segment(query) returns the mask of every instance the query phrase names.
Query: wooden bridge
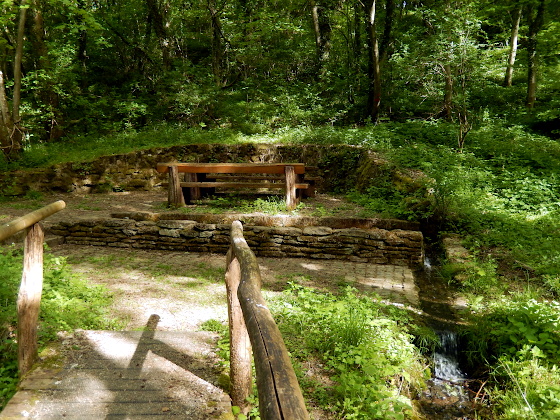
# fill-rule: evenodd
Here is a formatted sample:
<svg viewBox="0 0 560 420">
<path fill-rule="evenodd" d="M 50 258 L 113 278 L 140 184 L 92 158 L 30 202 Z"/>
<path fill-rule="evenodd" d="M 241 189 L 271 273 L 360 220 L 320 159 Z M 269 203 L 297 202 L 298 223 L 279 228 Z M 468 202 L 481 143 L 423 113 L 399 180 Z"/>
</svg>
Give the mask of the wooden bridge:
<svg viewBox="0 0 560 420">
<path fill-rule="evenodd" d="M 212 367 L 214 362 L 212 350 L 214 339 L 210 333 L 156 331 L 159 316 L 152 315 L 143 331 L 78 331 L 41 355 L 41 362 L 33 364 L 37 358 L 36 332 L 42 287 L 42 255 L 43 233 L 39 221 L 65 207 L 64 201 L 53 204 L 0 227 L 0 240 L 22 230 L 27 231 L 24 253 L 24 270 L 18 298 L 18 335 L 19 367 L 21 379 L 19 390 L 0 414 L 0 419 L 160 419 L 164 417 L 198 420 L 215 419 L 233 419 L 231 402 L 246 413 L 249 408 L 244 400 L 252 388 L 250 356 L 254 354 L 260 413 L 262 420 L 309 420 L 298 383 L 281 336 L 260 293 L 261 282 L 257 260 L 243 238 L 241 222 L 233 222 L 231 234 L 231 247 L 228 253 L 226 280 L 230 329 L 231 365 L 230 373 L 232 385 L 231 397 L 217 386 L 218 379 Z"/>
<path fill-rule="evenodd" d="M 214 341 L 210 333 L 189 332 L 152 331 L 149 325 L 145 331 L 83 331 L 75 334 L 49 355 L 25 376 L 16 395 L 12 398 L 0 415 L 0 419 L 143 419 L 170 418 L 199 420 L 214 419 L 232 419 L 230 397 L 216 385 L 217 378 L 212 368 L 213 359 L 209 351 Z M 154 315 L 151 319 L 152 327 L 158 320 Z"/>
</svg>

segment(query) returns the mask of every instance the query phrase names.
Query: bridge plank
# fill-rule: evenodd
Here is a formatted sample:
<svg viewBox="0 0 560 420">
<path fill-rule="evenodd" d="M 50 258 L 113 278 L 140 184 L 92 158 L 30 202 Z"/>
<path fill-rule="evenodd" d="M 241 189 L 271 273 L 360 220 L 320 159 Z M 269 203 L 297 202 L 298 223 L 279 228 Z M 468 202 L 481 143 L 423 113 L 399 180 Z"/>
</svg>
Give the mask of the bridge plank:
<svg viewBox="0 0 560 420">
<path fill-rule="evenodd" d="M 0 414 L 1 420 L 30 418 L 51 419 L 99 419 L 115 417 L 133 419 L 168 418 L 186 418 L 194 420 L 217 419 L 231 411 L 230 397 L 214 385 L 218 374 L 212 372 L 213 359 L 201 355 L 211 351 L 214 344 L 212 334 L 203 332 L 173 331 L 84 331 L 68 341 L 60 352 L 64 355 L 63 359 L 55 358 L 56 362 L 46 360 L 44 370 L 39 363 L 23 380 L 17 393 Z"/>
</svg>

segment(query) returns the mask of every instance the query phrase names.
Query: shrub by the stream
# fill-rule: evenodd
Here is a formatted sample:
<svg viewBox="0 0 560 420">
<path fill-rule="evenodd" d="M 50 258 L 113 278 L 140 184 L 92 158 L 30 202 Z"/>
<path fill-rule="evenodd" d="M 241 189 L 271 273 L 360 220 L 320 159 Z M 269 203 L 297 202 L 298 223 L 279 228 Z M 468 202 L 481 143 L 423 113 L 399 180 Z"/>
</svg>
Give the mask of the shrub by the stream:
<svg viewBox="0 0 560 420">
<path fill-rule="evenodd" d="M 502 357 L 495 366 L 490 375 L 496 384 L 506 384 L 501 386 L 497 385 L 491 389 L 491 395 L 500 419 L 509 420 L 520 420 L 524 419 L 555 420 L 560 418 L 560 372 L 556 366 L 552 366 L 541 357 L 538 352 L 533 352 L 534 348 L 527 347 L 525 354 L 515 359 L 507 357 Z"/>
<path fill-rule="evenodd" d="M 300 383 L 316 402 L 325 408 L 336 411 L 341 419 L 405 419 L 412 413 L 411 392 L 423 387 L 426 373 L 419 350 L 413 344 L 414 339 L 409 330 L 411 319 L 405 311 L 382 303 L 375 295 L 361 296 L 352 288 L 345 289 L 340 296 L 322 293 L 292 284 L 280 301 L 275 303 L 273 312 L 292 355 L 303 364 L 306 359 L 319 360 L 332 382 L 330 386 L 311 376 L 300 375 Z"/>
<path fill-rule="evenodd" d="M 479 313 L 471 315 L 472 321 L 466 331 L 466 336 L 470 355 L 475 363 L 485 360 L 491 368 L 488 388 L 491 400 L 495 405 L 496 418 L 512 420 L 525 419 L 557 419 L 560 415 L 560 354 L 560 303 L 553 301 L 539 301 L 529 298 L 524 294 L 496 299 L 480 309 Z"/>
<path fill-rule="evenodd" d="M 71 331 L 78 328 L 89 329 L 111 329 L 118 326 L 108 316 L 107 309 L 112 298 L 105 287 L 91 285 L 71 273 L 64 258 L 44 254 L 44 278 L 38 335 L 39 347 L 43 346 L 56 337 L 58 331 Z M 4 406 L 15 391 L 17 383 L 17 359 L 16 326 L 17 315 L 16 302 L 22 271 L 22 255 L 20 250 L 9 248 L 0 248 L 0 317 L 0 409 Z"/>
</svg>

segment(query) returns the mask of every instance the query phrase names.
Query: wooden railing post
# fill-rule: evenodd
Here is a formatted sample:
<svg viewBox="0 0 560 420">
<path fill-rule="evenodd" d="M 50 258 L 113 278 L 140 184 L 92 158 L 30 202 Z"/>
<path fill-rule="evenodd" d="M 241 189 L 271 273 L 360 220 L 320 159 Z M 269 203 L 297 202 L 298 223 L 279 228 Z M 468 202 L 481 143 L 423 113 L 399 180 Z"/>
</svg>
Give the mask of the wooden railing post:
<svg viewBox="0 0 560 420">
<path fill-rule="evenodd" d="M 65 201 L 59 200 L 5 224 L 0 226 L 0 240 L 6 239 L 20 231 L 26 230 L 26 237 L 24 243 L 24 255 L 22 279 L 17 300 L 17 314 L 18 369 L 20 378 L 30 369 L 37 357 L 37 332 L 39 311 L 43 284 L 43 248 L 44 232 L 40 221 L 65 208 Z"/>
<path fill-rule="evenodd" d="M 233 255 L 231 248 L 229 248 L 226 258 L 226 272 L 225 276 L 227 295 L 229 327 L 230 339 L 230 377 L 232 386 L 231 391 L 232 405 L 240 407 L 242 414 L 247 414 L 250 408 L 247 399 L 252 390 L 251 363 L 251 346 L 249 336 L 244 322 L 243 315 L 237 294 L 238 289 L 241 278 L 240 266 L 238 260 Z"/>
<path fill-rule="evenodd" d="M 43 284 L 43 246 L 44 234 L 43 229 L 40 223 L 36 223 L 27 229 L 27 233 L 24 245 L 24 258 L 22 279 L 19 291 L 17 303 L 18 323 L 17 333 L 18 349 L 18 362 L 19 374 L 21 378 L 31 368 L 37 357 L 37 331 L 39 311 Z"/>
<path fill-rule="evenodd" d="M 255 256 L 249 247 L 243 236 L 243 227 L 239 221 L 233 221 L 231 231 L 231 258 L 235 258 L 239 261 L 240 275 L 241 280 L 237 292 L 253 351 L 255 365 L 260 417 L 264 420 L 309 420 L 309 415 L 306 409 L 302 393 L 281 334 L 261 294 L 261 277 L 259 267 Z"/>
</svg>

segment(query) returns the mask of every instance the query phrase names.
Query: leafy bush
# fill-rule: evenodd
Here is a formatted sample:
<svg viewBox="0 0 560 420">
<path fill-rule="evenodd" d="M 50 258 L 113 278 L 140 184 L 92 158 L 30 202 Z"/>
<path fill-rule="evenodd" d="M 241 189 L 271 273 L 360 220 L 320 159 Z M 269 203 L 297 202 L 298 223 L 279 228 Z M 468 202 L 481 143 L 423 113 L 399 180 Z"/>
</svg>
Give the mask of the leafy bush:
<svg viewBox="0 0 560 420">
<path fill-rule="evenodd" d="M 529 351 L 517 360 L 504 357 L 500 359 L 491 374 L 494 381 L 504 385 L 495 387 L 490 391 L 492 399 L 495 405 L 495 409 L 500 419 L 509 420 L 535 419 L 552 420 L 560 418 L 560 373 L 557 367 L 548 365 L 536 352 Z"/>
<path fill-rule="evenodd" d="M 409 391 L 423 387 L 424 371 L 419 351 L 413 344 L 413 338 L 406 326 L 411 320 L 407 312 L 383 304 L 374 296 L 359 296 L 355 289 L 345 288 L 340 296 L 319 293 L 292 283 L 283 298 L 275 304 L 273 311 L 291 354 L 298 355 L 298 360 L 306 358 L 317 358 L 325 364 L 335 384 L 330 390 L 320 383 L 310 383 L 305 389 L 311 388 L 315 390 L 314 396 L 322 406 L 334 408 L 339 418 L 352 419 L 403 419 L 412 413 L 412 408 Z M 302 380 L 311 381 L 304 376 Z"/>
<path fill-rule="evenodd" d="M 477 347 L 476 354 L 488 360 L 497 359 L 505 355 L 511 358 L 523 358 L 528 352 L 540 358 L 547 362 L 556 364 L 560 363 L 559 351 L 560 347 L 560 303 L 553 301 L 540 302 L 534 299 L 527 300 L 523 295 L 505 297 L 492 303 L 484 313 L 476 315 L 473 319 L 475 323 L 470 327 L 468 334 L 473 338 L 469 341 Z"/>
</svg>

